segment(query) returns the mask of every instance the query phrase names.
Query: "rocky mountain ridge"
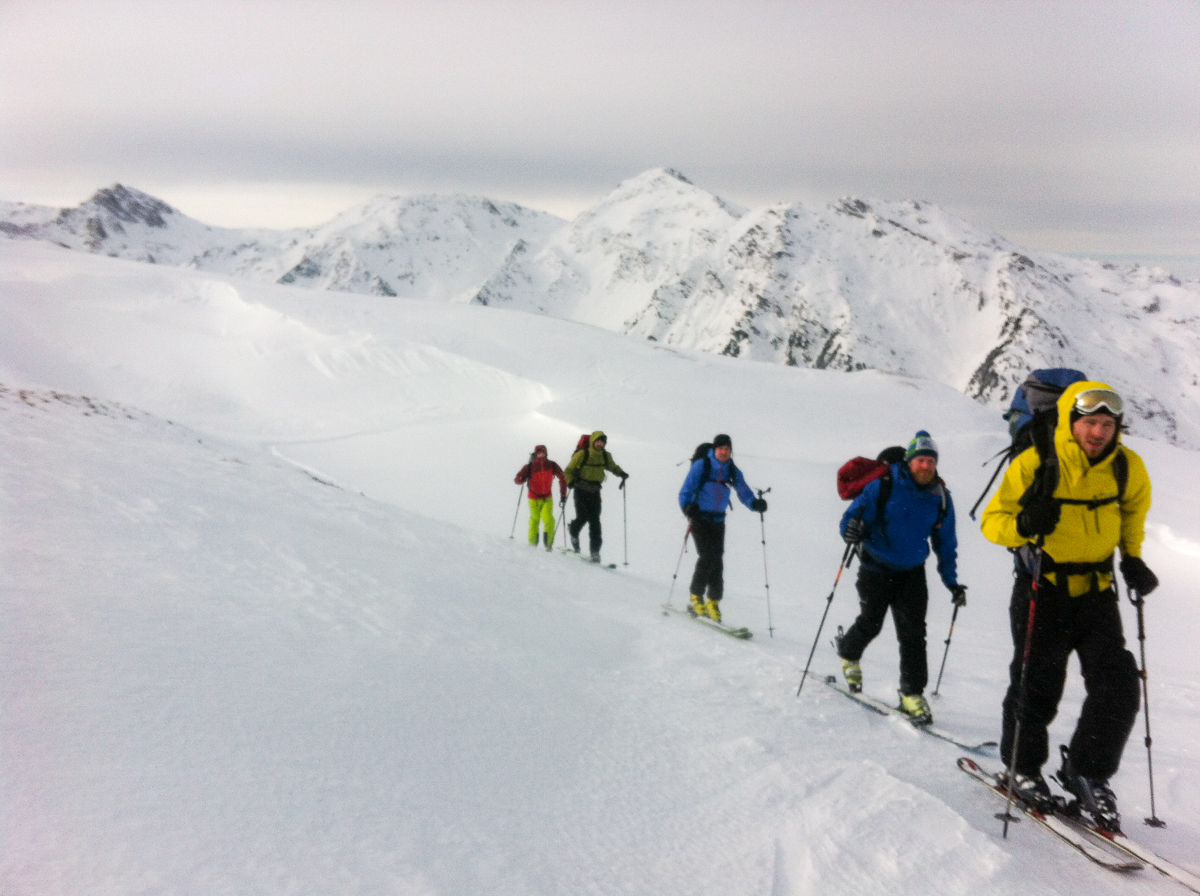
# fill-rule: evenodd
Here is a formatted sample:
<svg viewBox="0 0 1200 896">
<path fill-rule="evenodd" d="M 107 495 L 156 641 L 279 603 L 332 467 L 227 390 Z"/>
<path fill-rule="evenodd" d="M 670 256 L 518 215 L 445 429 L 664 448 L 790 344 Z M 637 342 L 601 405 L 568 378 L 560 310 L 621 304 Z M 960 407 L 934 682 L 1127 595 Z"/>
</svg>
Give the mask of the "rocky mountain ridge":
<svg viewBox="0 0 1200 896">
<path fill-rule="evenodd" d="M 1002 407 L 1032 367 L 1078 366 L 1120 389 L 1133 407 L 1127 422 L 1139 434 L 1200 449 L 1200 281 L 1183 281 L 1157 269 L 1116 266 L 1027 250 L 923 202 L 848 198 L 825 205 L 790 203 L 745 210 L 696 186 L 674 169 L 655 169 L 632 178 L 571 222 L 513 204 L 462 196 L 379 197 L 315 228 L 288 231 L 216 229 L 190 219 L 153 197 L 118 185 L 72 210 L 0 202 L 0 233 L 13 238 L 49 240 L 74 249 L 314 288 L 430 300 L 468 302 L 554 315 L 660 343 L 767 362 L 850 371 L 871 368 L 943 382 L 991 406 Z"/>
</svg>

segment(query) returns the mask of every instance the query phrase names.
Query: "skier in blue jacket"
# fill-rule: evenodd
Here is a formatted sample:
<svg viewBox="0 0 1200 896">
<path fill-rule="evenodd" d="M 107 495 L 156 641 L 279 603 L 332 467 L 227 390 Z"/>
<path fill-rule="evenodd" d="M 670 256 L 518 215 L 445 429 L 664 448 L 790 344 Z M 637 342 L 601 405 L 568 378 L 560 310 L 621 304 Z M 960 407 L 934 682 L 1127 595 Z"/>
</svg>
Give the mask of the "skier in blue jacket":
<svg viewBox="0 0 1200 896">
<path fill-rule="evenodd" d="M 705 616 L 719 622 L 721 618 L 719 604 L 723 596 L 723 561 L 725 522 L 725 512 L 731 505 L 730 484 L 742 503 L 753 511 L 763 513 L 767 508 L 766 500 L 755 497 L 740 470 L 732 463 L 732 441 L 727 434 L 718 434 L 705 454 L 693 461 L 678 497 L 680 507 L 689 520 L 689 531 L 695 544 L 698 557 L 691 583 L 689 612 L 697 616 Z"/>
<path fill-rule="evenodd" d="M 966 587 L 958 584 L 956 565 L 957 545 L 954 508 L 950 493 L 937 474 L 938 448 L 928 432 L 921 430 L 910 441 L 902 462 L 890 464 L 889 474 L 868 484 L 850 505 L 841 519 L 840 530 L 846 543 L 860 545 L 861 560 L 857 582 L 860 605 L 859 615 L 848 630 L 838 633 L 837 649 L 850 690 L 862 690 L 861 656 L 871 641 L 880 633 L 887 611 L 891 610 L 899 644 L 901 708 L 919 722 L 930 723 L 933 718 L 923 692 L 928 680 L 925 619 L 928 601 L 925 568 L 931 542 L 939 574 L 957 606 L 966 605 Z"/>
</svg>

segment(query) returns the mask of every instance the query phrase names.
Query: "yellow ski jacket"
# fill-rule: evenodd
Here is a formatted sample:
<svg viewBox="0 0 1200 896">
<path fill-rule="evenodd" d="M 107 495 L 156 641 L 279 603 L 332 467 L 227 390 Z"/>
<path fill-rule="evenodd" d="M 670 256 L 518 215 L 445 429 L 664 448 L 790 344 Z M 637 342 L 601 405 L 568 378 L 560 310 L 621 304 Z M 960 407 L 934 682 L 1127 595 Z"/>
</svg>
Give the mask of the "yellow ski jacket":
<svg viewBox="0 0 1200 896">
<path fill-rule="evenodd" d="M 606 478 L 606 469 L 623 478 L 624 472 L 606 450 L 595 449 L 594 444 L 597 439 L 606 436 L 603 431 L 597 430 L 590 437 L 587 448 L 574 453 L 564 471 L 568 485 L 577 485 L 581 483 L 595 491 Z"/>
<path fill-rule="evenodd" d="M 1118 546 L 1123 556 L 1141 556 L 1145 519 L 1151 504 L 1151 483 L 1143 461 L 1136 453 L 1121 444 L 1119 430 L 1115 449 L 1093 464 L 1071 433 L 1070 415 L 1077 394 L 1085 389 L 1112 388 L 1101 382 L 1083 381 L 1069 385 L 1057 402 L 1058 417 L 1054 438 L 1060 471 L 1054 498 L 1089 501 L 1115 497 L 1119 492 L 1113 465 L 1117 452 L 1123 452 L 1128 462 L 1128 480 L 1122 500 L 1092 508 L 1082 504 L 1063 504 L 1060 521 L 1053 533 L 1046 537 L 1042 548 L 1054 563 L 1100 563 L 1111 557 Z M 1021 499 L 1032 484 L 1041 461 L 1035 448 L 1028 448 L 1013 461 L 981 518 L 982 534 L 993 542 L 1016 550 L 1034 541 L 1018 534 L 1016 519 L 1022 508 Z M 1112 584 L 1111 574 L 1069 574 L 1068 590 L 1072 597 L 1088 593 L 1094 585 L 1103 591 Z M 1056 575 L 1050 570 L 1044 577 L 1058 585 Z"/>
</svg>

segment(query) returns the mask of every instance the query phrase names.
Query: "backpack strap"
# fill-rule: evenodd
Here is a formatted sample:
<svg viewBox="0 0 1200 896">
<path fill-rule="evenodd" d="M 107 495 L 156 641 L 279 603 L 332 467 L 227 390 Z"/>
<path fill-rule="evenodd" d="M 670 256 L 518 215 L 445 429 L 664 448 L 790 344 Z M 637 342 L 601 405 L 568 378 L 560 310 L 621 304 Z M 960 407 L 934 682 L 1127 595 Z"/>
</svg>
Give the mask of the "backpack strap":
<svg viewBox="0 0 1200 896">
<path fill-rule="evenodd" d="M 727 478 L 723 480 L 716 480 L 711 478 L 712 461 L 707 452 L 706 452 L 702 458 L 704 466 L 700 486 L 710 481 L 726 485 L 736 482 L 737 469 L 732 460 L 730 460 Z"/>
<path fill-rule="evenodd" d="M 890 465 L 888 471 L 879 477 L 880 486 L 876 504 L 876 519 L 886 539 L 886 517 L 885 508 L 891 496 L 893 485 Z M 948 513 L 949 501 L 949 493 L 942 481 L 939 477 L 937 481 L 940 502 L 939 511 L 933 528 L 937 529 L 941 527 Z"/>
</svg>

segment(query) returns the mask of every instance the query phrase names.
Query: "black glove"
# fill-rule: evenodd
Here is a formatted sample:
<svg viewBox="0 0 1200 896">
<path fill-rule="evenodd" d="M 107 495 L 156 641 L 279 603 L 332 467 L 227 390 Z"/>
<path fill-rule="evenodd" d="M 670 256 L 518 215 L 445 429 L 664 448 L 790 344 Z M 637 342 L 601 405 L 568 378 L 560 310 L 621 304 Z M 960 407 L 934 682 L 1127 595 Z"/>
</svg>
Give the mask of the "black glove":
<svg viewBox="0 0 1200 896">
<path fill-rule="evenodd" d="M 1061 504 L 1055 501 L 1035 501 L 1030 503 L 1018 513 L 1016 521 L 1018 533 L 1025 538 L 1033 538 L 1039 536 L 1048 536 L 1054 531 L 1060 519 L 1061 513 Z"/>
<path fill-rule="evenodd" d="M 1129 590 L 1137 592 L 1139 596 L 1147 596 L 1158 587 L 1158 579 L 1141 558 L 1137 557 L 1127 556 L 1120 561 L 1120 570 Z"/>
<path fill-rule="evenodd" d="M 683 506 L 683 514 L 690 520 L 695 520 L 699 514 L 699 508 L 697 504 L 693 502 L 691 502 Z"/>
<path fill-rule="evenodd" d="M 560 501 L 560 507 L 565 507 L 567 501 L 567 497 L 566 495 L 562 495 Z"/>
<path fill-rule="evenodd" d="M 757 498 L 752 501 L 751 506 L 751 511 L 762 513 L 766 511 L 768 506 L 766 500 L 762 498 Z"/>
<path fill-rule="evenodd" d="M 849 521 L 842 536 L 844 541 L 848 544 L 858 544 L 862 542 L 865 534 L 865 527 L 861 519 L 857 517 Z"/>
<path fill-rule="evenodd" d="M 959 584 L 955 586 L 951 589 L 952 599 L 952 604 L 957 607 L 965 607 L 967 603 L 967 586 Z"/>
</svg>

